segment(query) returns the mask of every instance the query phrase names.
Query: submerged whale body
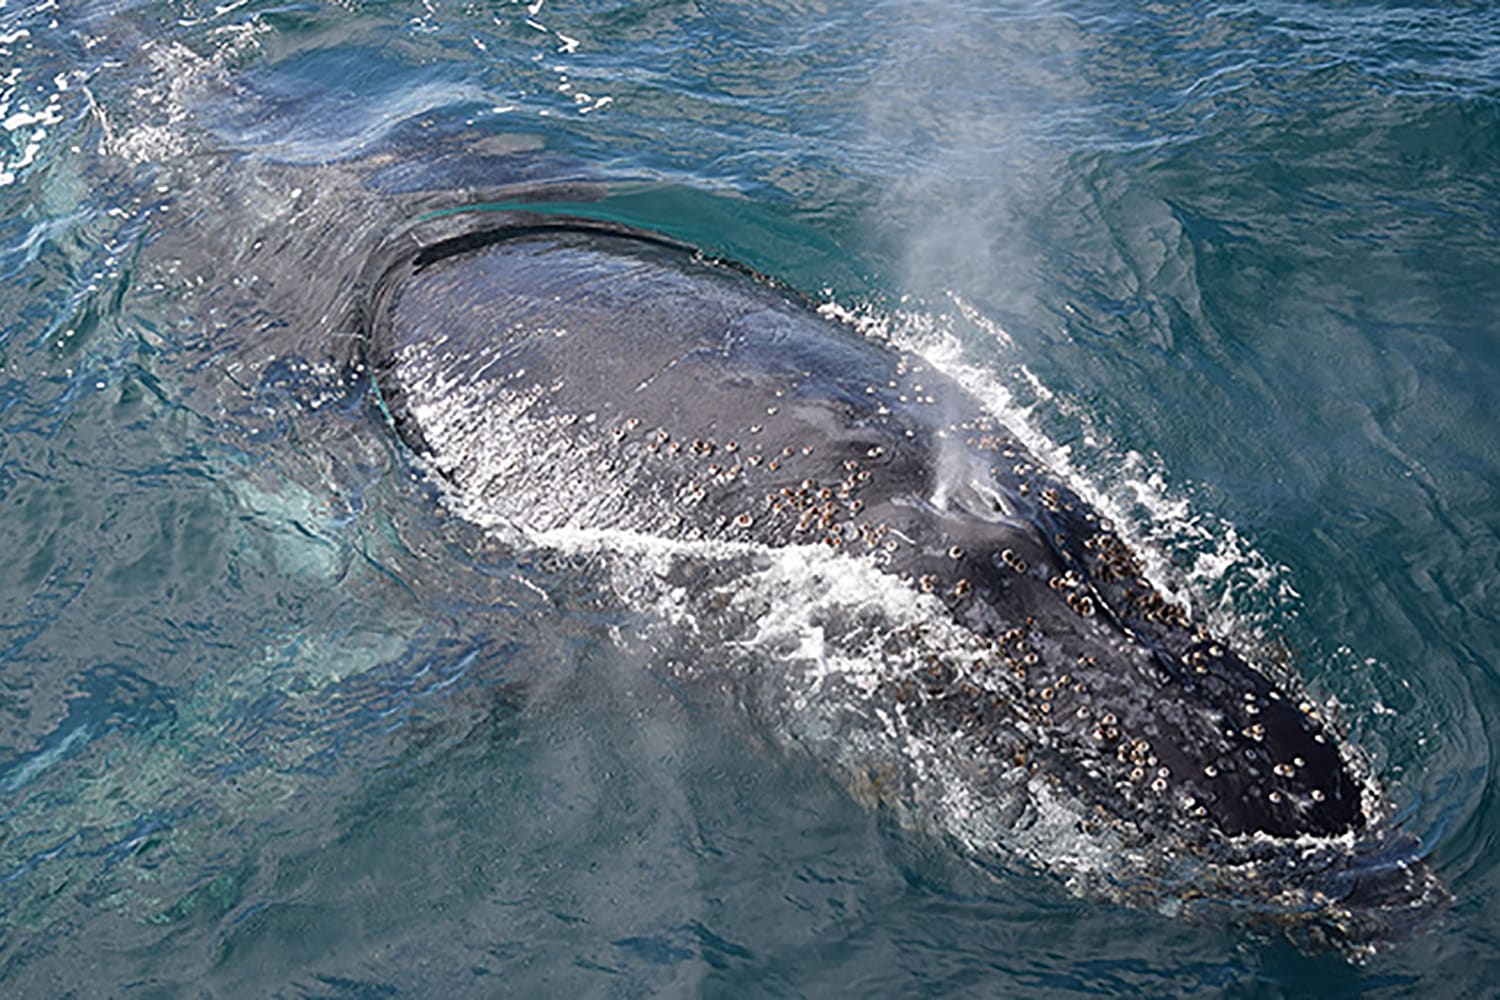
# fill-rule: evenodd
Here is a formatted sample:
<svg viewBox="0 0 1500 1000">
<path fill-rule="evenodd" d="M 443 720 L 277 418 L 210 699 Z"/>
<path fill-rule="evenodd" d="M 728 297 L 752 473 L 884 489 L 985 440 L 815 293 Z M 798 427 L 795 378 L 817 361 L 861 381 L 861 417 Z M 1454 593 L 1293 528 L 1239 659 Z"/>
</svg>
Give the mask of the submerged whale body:
<svg viewBox="0 0 1500 1000">
<path fill-rule="evenodd" d="M 920 624 L 888 628 L 887 648 L 911 645 L 858 687 L 849 743 L 879 761 L 853 780 L 914 814 L 968 811 L 969 825 L 933 821 L 977 848 L 1011 851 L 1090 892 L 1175 909 L 1200 898 L 1203 910 L 1304 927 L 1312 936 L 1363 945 L 1442 895 L 1406 840 L 1377 830 L 1378 806 L 1352 755 L 1292 678 L 1269 676 L 1153 587 L 1131 545 L 972 396 L 921 359 L 860 335 L 769 280 L 651 234 L 583 219 L 510 212 L 461 213 L 411 228 L 384 246 L 371 265 L 364 337 L 376 384 L 397 429 L 470 511 L 544 539 L 591 531 L 680 543 L 701 552 L 798 552 L 830 576 L 870 574 L 907 592 Z"/>
</svg>

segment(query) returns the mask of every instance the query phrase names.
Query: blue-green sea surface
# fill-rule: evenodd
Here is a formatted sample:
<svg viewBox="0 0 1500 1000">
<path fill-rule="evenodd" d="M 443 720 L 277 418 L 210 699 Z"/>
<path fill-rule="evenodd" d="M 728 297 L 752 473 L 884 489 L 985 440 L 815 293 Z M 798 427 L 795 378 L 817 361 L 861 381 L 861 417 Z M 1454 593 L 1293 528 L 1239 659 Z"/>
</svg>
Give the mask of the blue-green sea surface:
<svg viewBox="0 0 1500 1000">
<path fill-rule="evenodd" d="M 980 995 L 1481 996 L 1500 967 L 1500 602 L 1500 10 L 1487 3 L 826 1 L 6 2 L 0 5 L 0 991 L 9 996 Z M 1437 925 L 1358 962 L 1245 929 L 1087 899 L 1021 863 L 974 856 L 862 805 L 817 761 L 784 750 L 744 716 L 663 683 L 638 635 L 662 623 L 618 598 L 591 562 L 537 551 L 460 518 L 383 420 L 363 377 L 257 354 L 257 345 L 329 337 L 342 287 L 328 287 L 384 233 L 383 197 L 564 178 L 610 183 L 596 216 L 652 228 L 750 265 L 956 373 L 1111 514 L 1203 616 L 1293 665 L 1346 731 L 1454 899 Z M 294 264 L 275 241 L 315 225 L 340 236 Z M 307 273 L 307 296 L 267 293 L 265 262 Z M 364 195 L 336 181 L 360 163 Z"/>
</svg>

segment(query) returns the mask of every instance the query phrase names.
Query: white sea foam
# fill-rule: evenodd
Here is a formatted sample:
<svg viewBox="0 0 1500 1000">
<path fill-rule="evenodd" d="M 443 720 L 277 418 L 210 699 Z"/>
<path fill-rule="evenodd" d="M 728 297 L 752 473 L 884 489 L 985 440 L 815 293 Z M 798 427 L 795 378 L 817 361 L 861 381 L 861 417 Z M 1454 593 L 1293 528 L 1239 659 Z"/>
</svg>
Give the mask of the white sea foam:
<svg viewBox="0 0 1500 1000">
<path fill-rule="evenodd" d="M 1114 525 L 1144 560 L 1152 584 L 1220 631 L 1257 631 L 1263 622 L 1239 600 L 1245 587 L 1271 594 L 1278 603 L 1297 598 L 1283 567 L 1272 563 L 1229 522 L 1196 508 L 1188 495 L 1172 484 L 1159 457 L 1116 447 L 1085 406 L 1052 390 L 1020 358 L 1008 366 L 1008 378 L 974 362 L 953 329 L 953 318 L 927 311 L 884 311 L 869 307 L 851 308 L 830 301 L 818 311 L 873 338 L 922 356 L 974 396 L 1036 455 Z M 948 293 L 954 310 L 964 321 L 985 333 L 1002 352 L 1014 353 L 1014 341 L 1004 329 L 957 293 Z M 1039 424 L 1060 419 L 1078 429 L 1078 446 L 1059 444 L 1039 429 Z M 1021 404 L 1010 382 L 1019 383 L 1034 403 Z M 1238 588 L 1222 586 L 1232 574 Z"/>
<path fill-rule="evenodd" d="M 23 79 L 22 71 L 18 66 L 0 77 L 0 130 L 7 134 L 0 141 L 0 187 L 15 183 L 25 170 L 37 162 L 52 129 L 64 121 L 64 96 L 67 90 L 68 80 L 65 74 L 55 74 L 50 90 L 45 83 L 32 83 Z M 24 30 L 0 40 L 0 46 L 24 36 Z"/>
</svg>

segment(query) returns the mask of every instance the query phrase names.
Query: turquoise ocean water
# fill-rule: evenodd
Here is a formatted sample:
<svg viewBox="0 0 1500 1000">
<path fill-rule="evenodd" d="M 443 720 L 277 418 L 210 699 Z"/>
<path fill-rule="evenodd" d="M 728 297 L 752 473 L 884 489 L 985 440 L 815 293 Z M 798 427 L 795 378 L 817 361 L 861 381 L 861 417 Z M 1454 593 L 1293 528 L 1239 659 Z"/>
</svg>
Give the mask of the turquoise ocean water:
<svg viewBox="0 0 1500 1000">
<path fill-rule="evenodd" d="M 19 996 L 756 995 L 1486 996 L 1500 967 L 1500 829 L 1493 767 L 1500 741 L 1500 12 L 1484 2 L 818 2 L 6 3 L 0 6 L 0 993 Z M 310 287 L 362 253 L 390 192 L 561 177 L 612 181 L 597 215 L 656 228 L 754 266 L 959 372 L 1109 510 L 1205 614 L 1295 665 L 1359 748 L 1455 899 L 1440 926 L 1358 963 L 1241 930 L 1081 899 L 1047 876 L 910 832 L 856 802 L 817 762 L 780 750 L 742 716 L 663 686 L 628 636 L 644 626 L 587 565 L 498 540 L 450 513 L 361 390 L 288 362 L 242 377 L 240 346 L 319 324 L 326 298 L 267 299 L 244 233 L 317 222 L 339 235 L 302 262 Z M 374 178 L 363 192 L 317 186 L 352 162 Z"/>
</svg>

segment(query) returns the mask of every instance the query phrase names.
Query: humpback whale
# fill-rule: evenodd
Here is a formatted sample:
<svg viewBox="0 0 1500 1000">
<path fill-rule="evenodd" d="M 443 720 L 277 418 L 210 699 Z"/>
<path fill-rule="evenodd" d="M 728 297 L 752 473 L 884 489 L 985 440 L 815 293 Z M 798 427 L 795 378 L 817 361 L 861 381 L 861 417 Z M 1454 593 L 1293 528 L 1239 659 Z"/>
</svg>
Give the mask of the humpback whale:
<svg viewBox="0 0 1500 1000">
<path fill-rule="evenodd" d="M 951 835 L 981 857 L 997 855 L 1056 874 L 1081 893 L 1193 915 L 1230 918 L 1357 951 L 1424 920 L 1444 894 L 1412 838 L 1391 828 L 1378 784 L 1290 671 L 1255 664 L 1244 640 L 1216 633 L 1153 583 L 1131 541 L 956 381 L 918 356 L 861 334 L 775 281 L 659 234 L 555 209 L 482 203 L 427 213 L 383 242 L 365 265 L 355 328 L 384 413 L 465 516 L 518 531 L 537 545 L 607 554 L 635 586 L 693 611 L 693 628 L 740 645 L 792 617 L 822 645 L 804 667 L 764 662 L 738 673 L 705 667 L 703 650 L 661 659 L 672 680 L 732 687 L 794 742 L 827 757 L 853 792 L 917 825 Z M 826 591 L 881 590 L 878 608 L 835 597 L 808 616 L 805 595 L 777 599 L 774 581 L 790 559 Z"/>
<path fill-rule="evenodd" d="M 1131 548 L 1084 502 L 940 371 L 863 339 L 733 269 L 701 263 L 642 235 L 591 231 L 574 222 L 558 228 L 533 225 L 436 245 L 414 256 L 404 274 L 387 276 L 372 344 L 378 384 L 403 436 L 463 494 L 483 497 L 489 510 L 533 532 L 610 523 L 649 535 L 826 547 L 831 558 L 868 560 L 938 601 L 969 630 L 994 642 L 993 660 L 978 669 L 1010 672 L 1038 721 L 1074 745 L 1092 766 L 1091 783 L 1129 789 L 1133 805 L 1182 826 L 1211 825 L 1226 834 L 1328 835 L 1361 829 L 1361 790 L 1316 711 L 1280 690 L 1153 588 Z M 982 712 L 978 703 L 947 708 Z"/>
</svg>

